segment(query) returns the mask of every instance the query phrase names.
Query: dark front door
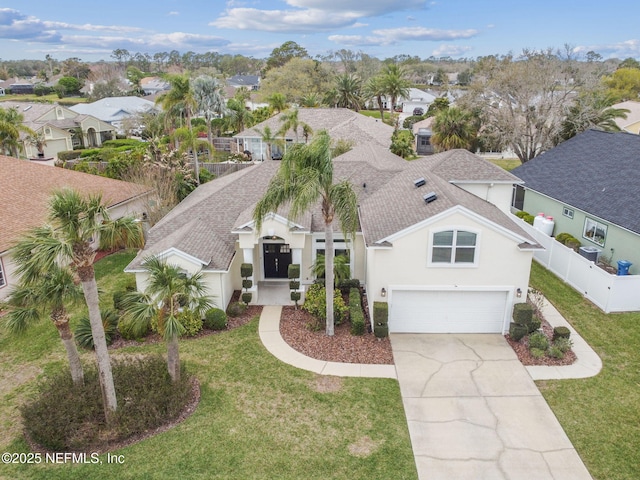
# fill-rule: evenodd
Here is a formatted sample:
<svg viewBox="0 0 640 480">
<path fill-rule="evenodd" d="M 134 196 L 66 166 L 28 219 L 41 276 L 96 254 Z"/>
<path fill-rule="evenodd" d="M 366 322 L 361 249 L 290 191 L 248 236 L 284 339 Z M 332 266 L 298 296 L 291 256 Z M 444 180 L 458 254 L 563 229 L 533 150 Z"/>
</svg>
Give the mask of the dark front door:
<svg viewBox="0 0 640 480">
<path fill-rule="evenodd" d="M 273 278 L 288 278 L 288 266 L 292 263 L 292 258 L 290 248 L 288 244 L 278 244 L 266 243 L 263 245 L 264 257 L 264 270 L 266 279 Z"/>
</svg>

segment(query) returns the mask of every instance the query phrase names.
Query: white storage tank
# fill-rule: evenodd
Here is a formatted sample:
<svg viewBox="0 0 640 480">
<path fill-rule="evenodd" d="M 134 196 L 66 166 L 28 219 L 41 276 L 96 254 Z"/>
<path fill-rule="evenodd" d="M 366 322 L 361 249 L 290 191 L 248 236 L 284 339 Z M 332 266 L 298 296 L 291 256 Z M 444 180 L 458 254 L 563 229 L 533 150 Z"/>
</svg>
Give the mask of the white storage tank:
<svg viewBox="0 0 640 480">
<path fill-rule="evenodd" d="M 542 223 L 545 219 L 545 217 L 544 213 L 538 213 L 534 219 L 533 223 L 533 227 L 537 229 L 542 231 Z"/>
<path fill-rule="evenodd" d="M 549 216 L 548 216 L 541 221 L 541 227 L 538 229 L 541 231 L 545 234 L 549 236 L 551 236 L 553 233 L 554 228 L 555 224 L 553 217 Z"/>
</svg>

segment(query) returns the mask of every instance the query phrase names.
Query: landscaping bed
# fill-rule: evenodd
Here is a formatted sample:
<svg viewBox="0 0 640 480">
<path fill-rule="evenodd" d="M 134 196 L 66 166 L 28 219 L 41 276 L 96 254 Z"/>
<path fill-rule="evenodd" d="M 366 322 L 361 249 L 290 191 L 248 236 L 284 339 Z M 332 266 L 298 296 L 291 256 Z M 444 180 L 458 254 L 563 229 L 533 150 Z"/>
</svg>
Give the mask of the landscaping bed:
<svg viewBox="0 0 640 480">
<path fill-rule="evenodd" d="M 280 332 L 284 340 L 293 348 L 301 353 L 315 359 L 336 362 L 372 364 L 393 364 L 393 357 L 390 341 L 388 337 L 380 339 L 376 338 L 371 332 L 360 336 L 351 335 L 349 321 L 335 326 L 335 333 L 333 337 L 326 336 L 324 330 L 313 331 L 307 326 L 314 322 L 314 317 L 306 311 L 292 307 L 284 306 L 280 322 Z"/>
<path fill-rule="evenodd" d="M 514 340 L 506 333 L 505 338 L 515 352 L 522 364 L 526 366 L 563 366 L 573 364 L 577 358 L 573 350 L 568 350 L 561 359 L 551 357 L 546 355 L 542 357 L 537 358 L 532 355 L 529 348 L 528 335 L 519 341 Z M 541 318 L 542 323 L 541 330 L 551 341 L 553 334 L 553 327 L 545 320 Z"/>
</svg>

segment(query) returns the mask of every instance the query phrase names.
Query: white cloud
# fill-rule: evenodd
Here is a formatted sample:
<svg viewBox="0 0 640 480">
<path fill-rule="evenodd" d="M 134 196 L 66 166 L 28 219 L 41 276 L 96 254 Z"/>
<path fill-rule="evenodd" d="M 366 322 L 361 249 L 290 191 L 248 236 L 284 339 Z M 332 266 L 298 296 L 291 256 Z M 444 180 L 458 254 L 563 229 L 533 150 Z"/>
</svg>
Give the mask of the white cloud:
<svg viewBox="0 0 640 480">
<path fill-rule="evenodd" d="M 180 15 L 180 13 L 176 11 L 171 11 L 166 15 L 171 16 L 176 16 Z"/>
<path fill-rule="evenodd" d="M 640 57 L 640 39 L 631 39 L 625 41 L 608 44 L 581 46 L 577 46 L 572 50 L 576 53 L 580 53 L 584 54 L 589 51 L 593 51 L 601 55 L 606 58 L 618 58 L 622 59 L 630 57 L 636 58 Z"/>
<path fill-rule="evenodd" d="M 378 16 L 397 11 L 412 9 L 419 9 L 424 7 L 426 2 L 423 0 L 287 0 L 287 3 L 292 6 L 309 9 L 316 9 L 328 11 L 334 14 L 349 13 L 358 16 Z"/>
<path fill-rule="evenodd" d="M 350 46 L 354 47 L 359 46 L 378 46 L 383 44 L 378 38 L 366 36 L 358 35 L 331 35 L 327 38 L 331 41 L 344 46 Z"/>
<path fill-rule="evenodd" d="M 332 35 L 328 37 L 332 42 L 350 46 L 360 46 L 385 45 L 396 44 L 405 41 L 438 41 L 464 39 L 470 38 L 477 35 L 479 31 L 470 29 L 466 30 L 447 30 L 429 29 L 422 27 L 404 27 L 406 28 L 383 29 L 373 30 L 371 35 L 366 36 L 358 35 Z"/>
<path fill-rule="evenodd" d="M 222 28 L 276 32 L 297 32 L 324 31 L 353 25 L 357 17 L 349 13 L 334 14 L 330 12 L 316 9 L 300 10 L 260 10 L 252 8 L 235 8 L 227 11 L 225 15 L 213 21 L 209 25 Z"/>
<path fill-rule="evenodd" d="M 446 56 L 453 57 L 458 57 L 463 55 L 467 53 L 473 49 L 469 46 L 451 45 L 440 45 L 439 47 L 432 51 L 432 55 L 436 57 L 442 57 Z"/>
</svg>

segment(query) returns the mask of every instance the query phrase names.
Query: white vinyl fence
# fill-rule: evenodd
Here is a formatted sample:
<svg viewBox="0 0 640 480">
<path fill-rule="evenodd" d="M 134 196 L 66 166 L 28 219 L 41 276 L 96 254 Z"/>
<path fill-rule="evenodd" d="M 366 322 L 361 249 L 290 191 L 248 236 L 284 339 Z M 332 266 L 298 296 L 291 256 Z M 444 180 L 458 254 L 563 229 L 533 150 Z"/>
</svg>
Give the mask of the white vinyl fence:
<svg viewBox="0 0 640 480">
<path fill-rule="evenodd" d="M 619 276 L 608 273 L 574 251 L 541 232 L 525 222 L 513 216 L 516 222 L 540 244 L 546 249 L 535 253 L 533 258 L 581 293 L 606 313 L 629 311 L 640 311 L 640 275 L 633 275 Z"/>
</svg>

